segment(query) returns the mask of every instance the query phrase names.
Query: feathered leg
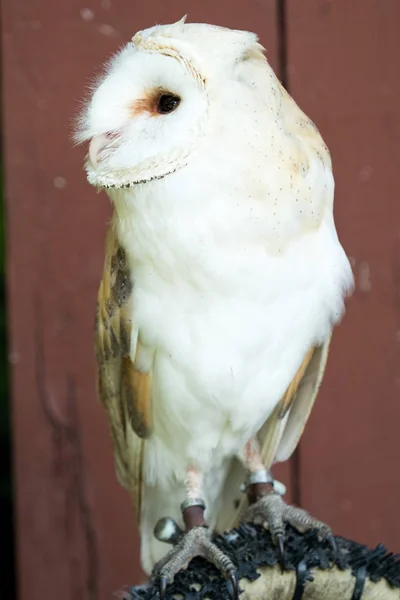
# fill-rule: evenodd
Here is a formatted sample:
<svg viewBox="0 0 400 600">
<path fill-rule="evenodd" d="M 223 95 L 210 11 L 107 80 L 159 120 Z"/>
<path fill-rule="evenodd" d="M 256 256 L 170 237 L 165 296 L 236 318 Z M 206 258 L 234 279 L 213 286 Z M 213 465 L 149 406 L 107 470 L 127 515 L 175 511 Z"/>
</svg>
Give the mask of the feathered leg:
<svg viewBox="0 0 400 600">
<path fill-rule="evenodd" d="M 211 533 L 204 519 L 205 502 L 201 499 L 202 476 L 196 469 L 189 467 L 185 483 L 186 497 L 181 506 L 182 515 L 185 526 L 184 533 L 173 520 L 168 518 L 159 520 L 155 528 L 154 533 L 159 540 L 174 544 L 173 548 L 154 566 L 152 577 L 159 580 L 161 600 L 165 598 L 167 585 L 173 581 L 175 575 L 181 570 L 187 567 L 190 561 L 197 556 L 201 556 L 215 565 L 232 584 L 234 600 L 238 599 L 238 586 L 235 574 L 236 568 L 232 562 L 211 540 Z"/>
<path fill-rule="evenodd" d="M 249 472 L 249 476 L 244 488 L 248 495 L 249 506 L 243 518 L 247 522 L 262 523 L 268 526 L 272 538 L 279 548 L 282 566 L 284 562 L 285 523 L 288 523 L 301 532 L 313 529 L 317 530 L 320 540 L 326 540 L 331 546 L 335 554 L 337 553 L 336 544 L 331 529 L 324 523 L 316 519 L 304 510 L 294 506 L 287 505 L 282 498 L 282 492 L 279 485 L 263 465 L 259 445 L 256 439 L 252 438 L 246 445 L 244 453 L 244 462 Z"/>
</svg>

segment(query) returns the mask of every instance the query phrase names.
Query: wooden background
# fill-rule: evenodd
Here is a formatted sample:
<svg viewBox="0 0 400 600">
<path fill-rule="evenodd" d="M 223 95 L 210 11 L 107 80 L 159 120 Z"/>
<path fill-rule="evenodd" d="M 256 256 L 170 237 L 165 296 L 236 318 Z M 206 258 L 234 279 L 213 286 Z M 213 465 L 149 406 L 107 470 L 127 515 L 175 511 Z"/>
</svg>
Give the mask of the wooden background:
<svg viewBox="0 0 400 600">
<path fill-rule="evenodd" d="M 188 19 L 257 31 L 266 47 L 269 59 L 301 106 L 318 124 L 332 152 L 337 183 L 336 220 L 341 238 L 352 260 L 356 278 L 356 292 L 349 304 L 348 314 L 334 337 L 329 369 L 316 406 L 295 460 L 278 470 L 290 489 L 290 497 L 332 525 L 336 532 L 372 545 L 383 542 L 396 552 L 400 550 L 399 404 L 400 380 L 400 205 L 397 181 L 400 163 L 399 68 L 400 1 L 396 0 L 219 0 L 152 2 L 141 3 L 128 0 L 2 0 L 4 177 L 7 206 L 8 259 L 9 359 L 12 371 L 14 454 L 17 523 L 19 599 L 44 600 L 57 594 L 57 600 L 104 600 L 123 585 L 138 582 L 137 543 L 128 495 L 116 484 L 112 454 L 105 417 L 94 393 L 93 327 L 95 296 L 103 261 L 103 241 L 110 210 L 105 195 L 96 195 L 86 182 L 82 168 L 83 150 L 70 147 L 70 126 L 86 86 L 99 64 L 131 37 L 134 31 L 161 22 L 171 22 L 188 13 Z"/>
</svg>

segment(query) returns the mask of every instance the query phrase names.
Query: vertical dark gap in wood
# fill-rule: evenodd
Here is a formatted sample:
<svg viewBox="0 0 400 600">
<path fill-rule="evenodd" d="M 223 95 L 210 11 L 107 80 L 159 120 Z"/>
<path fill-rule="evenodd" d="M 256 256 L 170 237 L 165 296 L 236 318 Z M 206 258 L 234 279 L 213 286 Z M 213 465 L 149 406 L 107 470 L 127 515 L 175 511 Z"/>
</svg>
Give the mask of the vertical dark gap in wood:
<svg viewBox="0 0 400 600">
<path fill-rule="evenodd" d="M 277 16 L 278 60 L 279 77 L 286 90 L 290 91 L 288 72 L 288 49 L 287 26 L 287 0 L 276 0 L 277 4 Z M 301 468 L 300 449 L 299 445 L 291 457 L 290 463 L 291 483 L 293 503 L 297 505 L 301 505 L 300 467 Z"/>
<path fill-rule="evenodd" d="M 6 226 L 7 222 L 4 175 L 4 139 L 3 132 L 4 98 L 3 65 L 0 64 L 0 91 L 1 95 L 0 102 L 0 456 L 2 457 L 0 471 L 0 529 L 4 543 L 0 548 L 0 588 L 7 596 L 9 600 L 17 599 L 15 528 L 15 522 L 14 503 L 15 499 L 13 474 L 11 398 L 9 383 L 10 379 L 8 353 L 7 288 L 6 257 Z M 4 35 L 3 18 L 3 2 L 0 6 L 0 22 L 1 42 L 2 48 Z"/>
</svg>

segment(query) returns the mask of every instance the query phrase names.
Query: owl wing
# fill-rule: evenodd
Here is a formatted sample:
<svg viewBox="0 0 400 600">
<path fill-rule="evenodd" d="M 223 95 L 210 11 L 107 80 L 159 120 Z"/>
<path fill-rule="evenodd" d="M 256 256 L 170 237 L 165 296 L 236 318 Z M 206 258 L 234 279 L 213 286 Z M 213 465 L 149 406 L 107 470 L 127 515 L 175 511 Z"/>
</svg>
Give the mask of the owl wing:
<svg viewBox="0 0 400 600">
<path fill-rule="evenodd" d="M 270 425 L 273 429 L 274 423 L 278 426 L 284 419 L 284 424 L 280 438 L 275 451 L 271 451 L 266 437 L 263 437 L 263 430 L 261 432 L 263 460 L 270 465 L 271 455 L 274 462 L 281 462 L 289 459 L 297 446 L 306 425 L 323 379 L 327 361 L 330 343 L 330 337 L 323 345 L 315 348 L 307 355 L 293 383 L 289 388 L 280 404 L 274 420 Z M 268 420 L 266 425 L 268 429 Z"/>
<path fill-rule="evenodd" d="M 270 469 L 273 463 L 287 460 L 295 449 L 304 430 L 324 375 L 330 342 L 329 338 L 322 346 L 311 348 L 306 354 L 301 365 L 282 398 L 258 433 L 258 440 L 260 444 L 263 461 L 266 468 Z M 232 462 L 221 499 L 221 509 L 217 521 L 216 527 L 218 531 L 223 531 L 237 525 L 241 516 L 247 505 L 247 497 L 240 492 L 240 486 L 245 481 L 247 474 L 245 469 L 239 460 L 235 458 Z"/>
<path fill-rule="evenodd" d="M 141 371 L 137 368 L 136 361 L 140 348 L 139 333 L 135 328 L 133 321 L 132 298 L 132 275 L 128 265 L 125 251 L 119 242 L 115 227 L 111 223 L 106 240 L 106 252 L 103 276 L 98 293 L 95 335 L 95 345 L 98 370 L 98 394 L 107 414 L 114 450 L 115 465 L 118 478 L 121 484 L 131 492 L 138 520 L 140 520 L 141 506 L 143 462 L 145 442 L 151 432 L 151 404 L 150 397 L 151 373 Z"/>
</svg>

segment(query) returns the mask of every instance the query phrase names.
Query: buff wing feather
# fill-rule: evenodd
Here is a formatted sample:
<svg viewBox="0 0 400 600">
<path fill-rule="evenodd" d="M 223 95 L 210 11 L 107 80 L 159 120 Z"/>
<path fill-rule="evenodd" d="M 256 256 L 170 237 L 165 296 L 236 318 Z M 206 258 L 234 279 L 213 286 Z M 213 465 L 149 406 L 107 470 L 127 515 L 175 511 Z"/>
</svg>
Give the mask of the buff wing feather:
<svg viewBox="0 0 400 600">
<path fill-rule="evenodd" d="M 135 328 L 133 321 L 132 299 L 133 281 L 125 251 L 119 242 L 115 226 L 111 223 L 107 236 L 103 277 L 99 287 L 96 319 L 95 344 L 98 369 L 98 395 L 106 411 L 113 444 L 116 471 L 120 483 L 130 491 L 138 520 L 140 521 L 145 442 L 151 433 L 151 373 L 138 370 L 135 360 L 140 348 L 139 332 Z"/>
</svg>

